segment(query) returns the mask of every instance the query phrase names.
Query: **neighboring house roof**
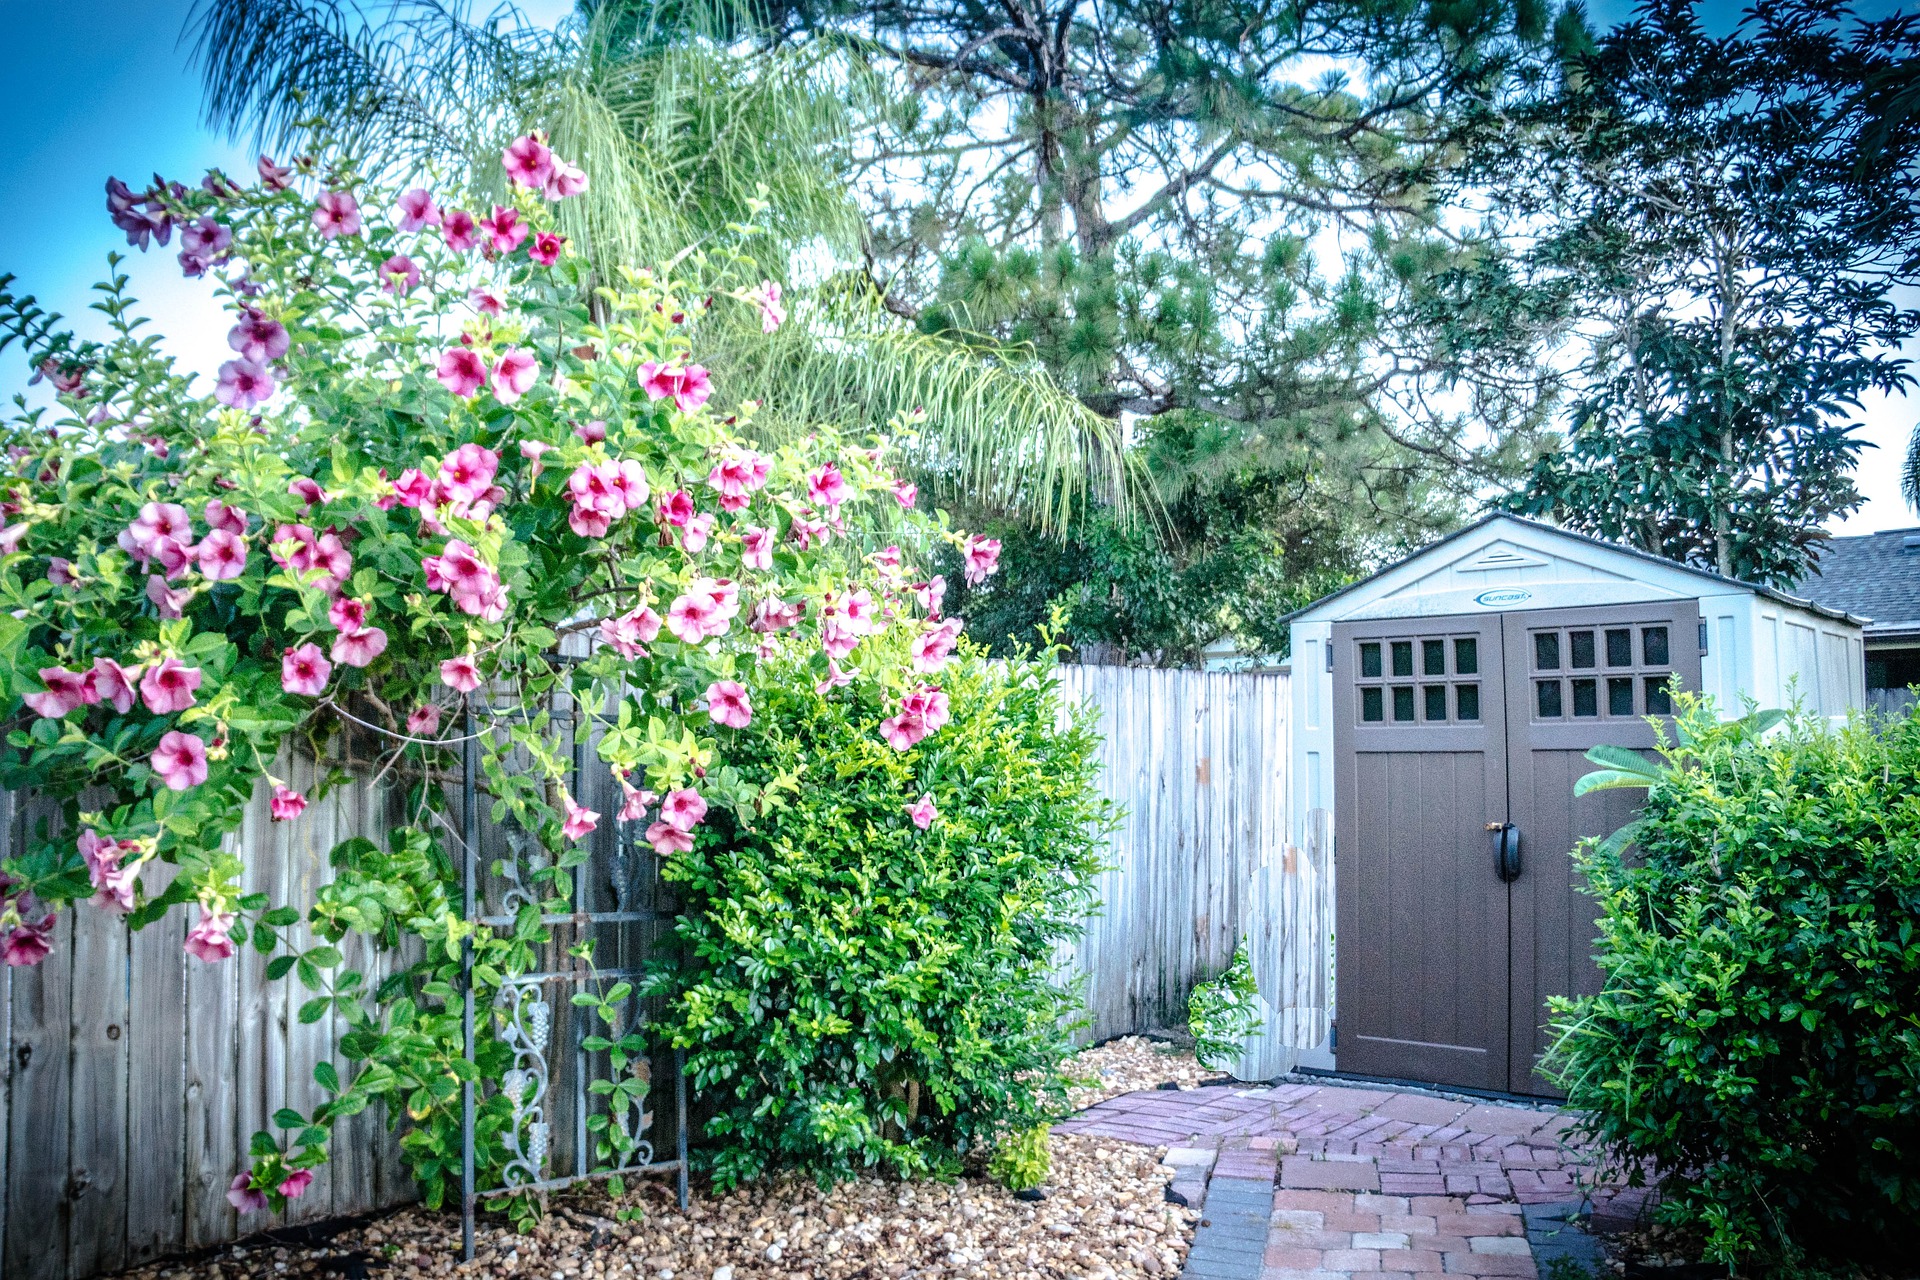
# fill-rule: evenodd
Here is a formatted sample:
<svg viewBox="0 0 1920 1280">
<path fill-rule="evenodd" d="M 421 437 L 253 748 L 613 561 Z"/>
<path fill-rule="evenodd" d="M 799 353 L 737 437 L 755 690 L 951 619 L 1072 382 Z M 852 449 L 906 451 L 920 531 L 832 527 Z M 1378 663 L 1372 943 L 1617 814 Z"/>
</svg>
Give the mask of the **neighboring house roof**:
<svg viewBox="0 0 1920 1280">
<path fill-rule="evenodd" d="M 1858 626 L 1869 619 L 1838 603 L 1782 592 L 1765 586 L 1726 577 L 1629 546 L 1602 540 L 1544 523 L 1504 513 L 1493 513 L 1373 574 L 1287 615 L 1283 621 L 1300 621 L 1323 610 L 1333 602 L 1362 591 L 1382 591 L 1422 571 L 1423 562 L 1443 562 L 1458 543 L 1486 541 L 1508 530 L 1546 540 L 1562 540 L 1606 554 L 1607 558 L 1622 557 L 1621 568 L 1638 561 L 1658 576 L 1677 575 L 1679 584 L 1689 579 L 1750 592 L 1784 604 Z"/>
<path fill-rule="evenodd" d="M 1872 619 L 1865 636 L 1876 639 L 1902 634 L 1920 634 L 1920 528 L 1904 528 L 1860 536 L 1831 538 L 1820 548 L 1819 569 L 1796 584 L 1795 591 L 1825 605 Z"/>
</svg>

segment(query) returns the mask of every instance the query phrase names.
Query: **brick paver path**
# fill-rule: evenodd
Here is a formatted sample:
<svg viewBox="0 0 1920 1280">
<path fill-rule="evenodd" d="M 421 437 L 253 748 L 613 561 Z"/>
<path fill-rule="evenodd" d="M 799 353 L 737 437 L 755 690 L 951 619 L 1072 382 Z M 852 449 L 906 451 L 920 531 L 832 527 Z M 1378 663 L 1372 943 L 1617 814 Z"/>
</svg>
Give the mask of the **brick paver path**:
<svg viewBox="0 0 1920 1280">
<path fill-rule="evenodd" d="M 1586 1157 L 1563 1138 L 1572 1118 L 1549 1109 L 1462 1101 L 1379 1089 L 1290 1083 L 1271 1087 L 1213 1086 L 1193 1090 L 1136 1092 L 1101 1103 L 1054 1128 L 1170 1148 L 1174 1191 L 1203 1206 L 1203 1220 L 1184 1274 L 1194 1280 L 1334 1280 L 1338 1277 L 1536 1277 L 1539 1258 L 1561 1253 L 1577 1257 L 1592 1246 L 1585 1236 L 1560 1233 L 1560 1220 L 1584 1198 L 1600 1219 L 1632 1218 L 1642 1193 L 1583 1186 Z"/>
</svg>

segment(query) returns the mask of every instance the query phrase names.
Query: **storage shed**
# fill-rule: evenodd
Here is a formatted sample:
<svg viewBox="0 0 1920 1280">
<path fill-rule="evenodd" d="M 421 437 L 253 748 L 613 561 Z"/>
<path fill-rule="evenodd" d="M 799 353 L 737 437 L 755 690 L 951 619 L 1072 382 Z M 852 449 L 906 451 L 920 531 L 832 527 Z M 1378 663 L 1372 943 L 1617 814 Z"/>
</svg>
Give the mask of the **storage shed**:
<svg viewBox="0 0 1920 1280">
<path fill-rule="evenodd" d="M 1342 1072 L 1500 1092 L 1552 1094 L 1538 1070 L 1548 997 L 1596 990 L 1591 904 L 1575 886 L 1570 851 L 1584 837 L 1612 830 L 1630 818 L 1638 793 L 1618 791 L 1573 797 L 1586 749 L 1604 743 L 1645 750 L 1655 742 L 1647 717 L 1669 712 L 1669 683 L 1711 695 L 1724 714 L 1738 715 L 1747 696 L 1766 708 L 1794 700 L 1830 716 L 1862 705 L 1862 620 L 1765 588 L 1513 516 L 1494 515 L 1298 612 L 1291 621 L 1295 778 L 1302 824 L 1331 809 L 1334 829 L 1336 1006 L 1331 1055 Z"/>
</svg>

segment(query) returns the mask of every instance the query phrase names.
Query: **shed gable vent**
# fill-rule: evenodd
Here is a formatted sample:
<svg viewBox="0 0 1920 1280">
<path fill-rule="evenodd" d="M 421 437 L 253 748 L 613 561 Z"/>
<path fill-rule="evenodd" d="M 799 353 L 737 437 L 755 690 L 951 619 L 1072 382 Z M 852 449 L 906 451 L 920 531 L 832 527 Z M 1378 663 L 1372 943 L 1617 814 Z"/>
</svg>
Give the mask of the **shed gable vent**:
<svg viewBox="0 0 1920 1280">
<path fill-rule="evenodd" d="M 1540 557 L 1522 551 L 1510 545 L 1502 543 L 1488 548 L 1470 559 L 1458 563 L 1456 567 L 1462 571 L 1486 571 L 1545 566 L 1548 562 Z"/>
</svg>

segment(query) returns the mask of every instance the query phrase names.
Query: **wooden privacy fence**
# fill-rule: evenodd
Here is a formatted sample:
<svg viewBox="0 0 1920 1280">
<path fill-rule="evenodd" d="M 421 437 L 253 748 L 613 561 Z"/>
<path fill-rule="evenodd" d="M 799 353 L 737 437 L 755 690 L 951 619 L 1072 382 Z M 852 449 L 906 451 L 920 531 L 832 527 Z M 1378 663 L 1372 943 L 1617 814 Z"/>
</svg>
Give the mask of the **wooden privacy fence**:
<svg viewBox="0 0 1920 1280">
<path fill-rule="evenodd" d="M 6 1055 L 0 1117 L 0 1274 L 12 1280 L 79 1280 L 256 1231 L 384 1207 L 415 1195 L 379 1108 L 340 1122 L 330 1161 L 282 1219 L 237 1216 L 224 1197 L 229 1179 L 247 1164 L 247 1142 L 284 1105 L 306 1110 L 323 1099 L 311 1076 L 315 1062 L 338 1059 L 336 1015 L 303 1025 L 296 1015 L 305 994 L 290 982 L 265 983 L 265 959 L 247 948 L 226 964 L 204 965 L 182 952 L 188 913 L 178 912 L 133 936 L 109 912 L 81 909 L 61 913 L 51 956 L 40 965 L 0 972 Z M 1287 1068 L 1295 1050 L 1326 1040 L 1331 869 L 1323 814 L 1296 823 L 1291 806 L 1288 677 L 1069 666 L 1059 676 L 1067 701 L 1099 710 L 1104 743 L 1101 787 L 1127 811 L 1100 886 L 1105 906 L 1069 960 L 1085 976 L 1093 1039 L 1182 1023 L 1191 986 L 1224 970 L 1241 935 L 1249 936 L 1268 1023 L 1250 1042 L 1237 1074 L 1257 1079 Z M 337 842 L 359 834 L 384 845 L 392 795 L 358 784 L 336 789 L 294 823 L 270 823 L 264 787 L 249 806 L 238 836 L 246 867 L 244 890 L 304 904 L 331 875 L 326 855 Z M 0 792 L 0 831 L 13 840 L 37 815 Z M 349 936 L 345 960 L 378 983 L 382 965 Z M 309 793 L 317 782 L 312 766 L 298 760 L 281 768 L 291 786 Z"/>
<path fill-rule="evenodd" d="M 1244 935 L 1266 1010 L 1262 1032 L 1250 1038 L 1236 1074 L 1258 1080 L 1291 1068 L 1298 1052 L 1326 1041 L 1330 1008 L 1331 865 L 1329 824 L 1323 811 L 1296 816 L 1290 780 L 1289 676 L 1070 665 L 1059 676 L 1067 702 L 1098 710 L 1103 740 L 1101 786 L 1126 812 L 1100 886 L 1104 909 L 1090 923 L 1077 949 L 1094 1039 L 1185 1023 L 1187 997 L 1195 983 L 1221 974 Z"/>
</svg>

